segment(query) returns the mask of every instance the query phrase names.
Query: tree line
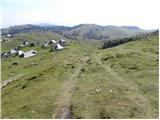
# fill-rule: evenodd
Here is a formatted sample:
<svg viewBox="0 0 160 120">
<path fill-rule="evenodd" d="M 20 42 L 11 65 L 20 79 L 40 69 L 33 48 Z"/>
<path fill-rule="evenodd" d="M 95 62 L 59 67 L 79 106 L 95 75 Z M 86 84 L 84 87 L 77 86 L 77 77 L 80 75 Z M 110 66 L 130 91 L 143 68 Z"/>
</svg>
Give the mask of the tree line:
<svg viewBox="0 0 160 120">
<path fill-rule="evenodd" d="M 138 40 L 146 38 L 149 36 L 159 35 L 159 30 L 156 31 L 148 33 L 145 33 L 130 37 L 126 38 L 117 39 L 113 40 L 109 40 L 105 41 L 104 42 L 102 46 L 102 49 L 109 48 L 120 45 L 121 44 L 129 42 Z"/>
</svg>

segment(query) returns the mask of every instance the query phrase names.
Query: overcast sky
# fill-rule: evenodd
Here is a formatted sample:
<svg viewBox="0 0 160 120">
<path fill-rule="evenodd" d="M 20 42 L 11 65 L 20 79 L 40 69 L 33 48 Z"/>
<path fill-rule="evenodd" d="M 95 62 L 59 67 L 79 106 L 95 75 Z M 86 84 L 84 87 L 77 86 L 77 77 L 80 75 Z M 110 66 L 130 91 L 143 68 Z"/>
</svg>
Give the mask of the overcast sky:
<svg viewBox="0 0 160 120">
<path fill-rule="evenodd" d="M 57 25 L 62 25 L 71 26 L 79 24 L 88 23 L 102 25 L 116 25 L 121 26 L 125 25 L 138 26 L 144 29 L 152 29 L 159 28 L 160 18 L 159 13 L 160 9 L 159 4 L 160 4 L 159 0 L 0 0 L 1 2 L 0 12 L 2 21 L 1 24 L 2 27 L 7 27 L 15 25 L 26 24 L 49 23 L 51 23 Z"/>
</svg>

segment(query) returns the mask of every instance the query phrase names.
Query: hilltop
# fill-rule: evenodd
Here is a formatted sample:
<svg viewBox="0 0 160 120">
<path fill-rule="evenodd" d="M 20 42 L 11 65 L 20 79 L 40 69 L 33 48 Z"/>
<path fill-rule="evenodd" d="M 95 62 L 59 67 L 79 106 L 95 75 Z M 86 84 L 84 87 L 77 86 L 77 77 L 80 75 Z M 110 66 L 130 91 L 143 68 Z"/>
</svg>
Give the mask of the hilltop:
<svg viewBox="0 0 160 120">
<path fill-rule="evenodd" d="M 65 37 L 73 39 L 82 40 L 106 40 L 110 39 L 121 38 L 133 36 L 137 34 L 143 33 L 148 31 L 146 31 L 141 29 L 130 29 L 129 27 L 125 27 L 121 26 L 123 27 L 113 26 L 103 26 L 92 24 L 82 24 L 77 26 L 76 26 L 71 29 L 72 30 L 67 31 L 66 30 L 64 34 L 65 36 Z"/>
</svg>

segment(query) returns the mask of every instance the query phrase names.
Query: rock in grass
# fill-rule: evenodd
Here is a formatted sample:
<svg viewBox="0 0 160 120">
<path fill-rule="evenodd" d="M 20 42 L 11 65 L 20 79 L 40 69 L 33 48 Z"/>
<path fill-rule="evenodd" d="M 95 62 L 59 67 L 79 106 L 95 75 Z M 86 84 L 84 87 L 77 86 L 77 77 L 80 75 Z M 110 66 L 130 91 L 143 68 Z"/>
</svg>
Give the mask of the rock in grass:
<svg viewBox="0 0 160 120">
<path fill-rule="evenodd" d="M 101 88 L 97 88 L 96 91 L 96 92 L 100 92 L 102 89 Z"/>
<path fill-rule="evenodd" d="M 36 112 L 32 111 L 30 112 L 34 113 Z"/>
<path fill-rule="evenodd" d="M 109 92 L 112 93 L 113 92 L 110 88 Z"/>
</svg>

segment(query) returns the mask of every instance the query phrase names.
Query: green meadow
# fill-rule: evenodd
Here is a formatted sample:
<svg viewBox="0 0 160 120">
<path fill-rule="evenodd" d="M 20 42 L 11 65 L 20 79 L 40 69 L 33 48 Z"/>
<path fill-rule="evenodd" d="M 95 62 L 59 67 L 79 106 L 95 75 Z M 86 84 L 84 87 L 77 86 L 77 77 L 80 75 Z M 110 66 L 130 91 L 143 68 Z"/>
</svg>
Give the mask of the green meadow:
<svg viewBox="0 0 160 120">
<path fill-rule="evenodd" d="M 159 87 L 158 80 L 159 73 L 158 68 L 159 62 L 158 53 L 159 55 L 158 48 L 159 40 L 158 35 L 152 35 L 142 39 L 122 44 L 111 48 L 101 49 L 103 42 L 101 41 L 76 41 L 67 39 L 67 43 L 63 50 L 56 52 L 49 52 L 50 48 L 42 48 L 37 46 L 33 47 L 26 47 L 22 48 L 23 52 L 32 49 L 38 52 L 36 56 L 29 58 L 20 58 L 17 56 L 10 57 L 6 59 L 1 59 L 1 82 L 2 82 L 14 76 L 20 76 L 17 79 L 1 89 L 1 118 L 37 118 L 59 118 L 63 117 L 63 114 L 67 114 L 69 118 L 82 119 L 88 118 L 107 119 L 113 118 L 126 119 L 124 118 L 133 119 L 131 118 L 140 119 L 157 119 L 159 115 L 159 110 L 158 91 Z M 21 43 L 22 38 L 31 40 L 32 41 L 43 42 L 46 40 L 53 39 L 57 40 L 64 37 L 58 34 L 49 32 L 44 33 L 34 32 L 31 34 L 25 33 L 21 33 L 14 37 L 12 41 L 1 42 L 3 52 L 10 49 Z M 14 66 L 13 62 L 19 63 Z"/>
</svg>

